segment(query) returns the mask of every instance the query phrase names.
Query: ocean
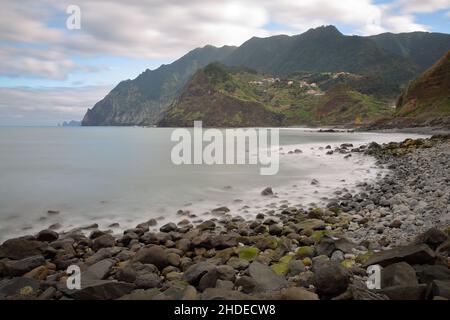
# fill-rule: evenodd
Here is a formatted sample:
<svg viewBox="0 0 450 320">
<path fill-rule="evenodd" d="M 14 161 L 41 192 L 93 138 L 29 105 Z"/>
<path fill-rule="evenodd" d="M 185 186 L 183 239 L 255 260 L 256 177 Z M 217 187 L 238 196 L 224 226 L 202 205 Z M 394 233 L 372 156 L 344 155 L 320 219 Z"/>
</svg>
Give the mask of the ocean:
<svg viewBox="0 0 450 320">
<path fill-rule="evenodd" d="M 61 231 L 96 223 L 104 230 L 113 223 L 119 223 L 120 227 L 112 228 L 115 233 L 153 218 L 159 218 L 161 223 L 180 220 L 177 210 L 188 210 L 200 219 L 207 217 L 211 209 L 226 205 L 233 214 L 248 218 L 275 208 L 282 204 L 308 207 L 318 205 L 331 197 L 336 190 L 344 188 L 355 190 L 356 182 L 373 181 L 388 171 L 377 167 L 373 158 L 362 155 L 354 155 L 346 160 L 343 154 L 326 155 L 326 146 L 331 145 L 333 149 L 343 143 L 351 143 L 357 146 L 373 141 L 380 143 L 422 137 L 414 134 L 394 134 L 354 132 L 327 133 L 305 128 L 280 128 L 280 165 L 278 174 L 271 176 L 262 176 L 258 165 L 175 165 L 171 160 L 171 150 L 176 143 L 170 139 L 173 129 L 163 128 L 117 127 L 0 127 L 0 241 L 9 237 L 35 233 L 57 223 L 61 224 Z M 260 192 L 270 185 L 275 193 L 275 197 L 263 197 Z M 311 185 L 312 178 L 318 180 L 318 185 Z M 48 214 L 48 210 L 59 211 L 59 214 Z M 303 153 L 288 153 L 299 148 Z"/>
</svg>

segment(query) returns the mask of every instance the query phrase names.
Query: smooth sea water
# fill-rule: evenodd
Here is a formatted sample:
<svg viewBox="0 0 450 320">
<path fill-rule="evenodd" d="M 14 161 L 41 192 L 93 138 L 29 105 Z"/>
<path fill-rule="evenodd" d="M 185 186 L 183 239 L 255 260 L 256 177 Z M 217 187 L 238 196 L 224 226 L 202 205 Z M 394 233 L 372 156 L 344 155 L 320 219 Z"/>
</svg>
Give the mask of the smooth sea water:
<svg viewBox="0 0 450 320">
<path fill-rule="evenodd" d="M 170 156 L 172 147 L 176 144 L 169 139 L 173 129 L 160 128 L 103 127 L 45 128 L 30 128 L 0 128 L 0 241 L 12 236 L 34 233 L 55 223 L 63 225 L 60 231 L 97 223 L 104 229 L 116 222 L 121 225 L 116 232 L 153 218 L 162 218 L 161 223 L 182 219 L 176 213 L 179 209 L 188 210 L 201 218 L 210 210 L 220 206 L 227 206 L 236 214 L 249 218 L 283 204 L 308 206 L 325 201 L 338 188 L 354 189 L 356 182 L 373 180 L 385 172 L 375 166 L 375 160 L 370 157 L 355 154 L 349 159 L 345 159 L 343 154 L 326 155 L 325 145 L 330 145 L 334 148 L 342 143 L 352 143 L 356 146 L 373 141 L 379 142 L 400 141 L 410 137 L 420 137 L 412 134 L 355 133 L 334 133 L 314 132 L 308 129 L 280 129 L 280 170 L 276 176 L 260 176 L 260 167 L 253 165 L 173 165 Z M 271 186 L 277 197 L 263 197 L 260 193 L 266 186 Z M 49 215 L 47 210 L 59 210 L 59 215 Z M 303 150 L 301 154 L 287 153 L 297 148 Z M 319 180 L 319 186 L 311 186 L 311 179 Z"/>
</svg>

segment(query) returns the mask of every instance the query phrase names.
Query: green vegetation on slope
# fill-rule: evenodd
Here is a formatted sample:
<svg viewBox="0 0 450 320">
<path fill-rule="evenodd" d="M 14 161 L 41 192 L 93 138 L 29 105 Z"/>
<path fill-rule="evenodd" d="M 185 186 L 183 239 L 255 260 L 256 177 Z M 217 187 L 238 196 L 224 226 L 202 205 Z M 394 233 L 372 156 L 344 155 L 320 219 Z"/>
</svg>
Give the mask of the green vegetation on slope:
<svg viewBox="0 0 450 320">
<path fill-rule="evenodd" d="M 450 51 L 433 66 L 416 79 L 412 81 L 404 92 L 400 97 L 397 104 L 397 111 L 396 115 L 401 117 L 426 118 L 433 118 L 446 116 L 450 116 Z"/>
<path fill-rule="evenodd" d="M 287 78 L 276 78 L 249 70 L 245 68 L 228 67 L 214 62 L 198 72 L 188 84 L 178 100 L 166 112 L 158 124 L 162 126 L 192 126 L 193 120 L 202 120 L 206 126 L 238 126 L 328 124 L 359 124 L 368 122 L 391 113 L 392 108 L 388 108 L 388 102 L 378 100 L 374 97 L 362 93 L 351 87 L 348 83 L 353 83 L 356 87 L 367 78 L 349 73 L 321 73 L 299 72 Z"/>
<path fill-rule="evenodd" d="M 180 95 L 185 86 L 197 70 L 216 60 L 230 66 L 240 66 L 285 78 L 296 72 L 309 72 L 316 80 L 306 80 L 310 83 L 323 82 L 320 78 L 327 74 L 346 73 L 357 75 L 362 78 L 330 79 L 320 85 L 320 90 L 326 91 L 335 86 L 343 83 L 360 93 L 372 96 L 384 102 L 396 98 L 404 85 L 437 60 L 441 56 L 450 49 L 450 35 L 444 34 L 417 32 L 401 34 L 385 34 L 370 37 L 348 36 L 342 35 L 333 25 L 309 30 L 303 34 L 294 36 L 279 35 L 267 38 L 252 38 L 238 48 L 232 47 L 215 48 L 211 46 L 195 49 L 171 64 L 162 66 L 155 70 L 147 70 L 135 79 L 122 82 L 92 108 L 88 110 L 83 120 L 83 125 L 153 125 L 160 116 Z M 303 119 L 307 121 L 314 121 L 313 108 L 318 99 L 310 95 L 302 96 L 303 93 L 296 90 L 286 90 L 272 86 L 263 94 L 243 85 L 247 81 L 241 81 L 238 86 L 229 81 L 226 90 L 232 97 L 264 104 L 267 109 L 286 116 L 286 124 L 297 123 Z M 247 70 L 249 74 L 255 74 Z"/>
</svg>

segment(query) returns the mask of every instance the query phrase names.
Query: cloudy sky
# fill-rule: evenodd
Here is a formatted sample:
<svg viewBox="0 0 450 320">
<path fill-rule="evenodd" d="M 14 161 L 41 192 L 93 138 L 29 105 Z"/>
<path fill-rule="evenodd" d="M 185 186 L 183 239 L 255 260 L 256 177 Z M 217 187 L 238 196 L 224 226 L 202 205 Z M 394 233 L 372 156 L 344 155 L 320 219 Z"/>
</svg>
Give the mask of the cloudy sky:
<svg viewBox="0 0 450 320">
<path fill-rule="evenodd" d="M 218 46 L 227 45 L 239 45 L 253 36 L 265 37 L 275 34 L 297 34 L 316 26 L 334 24 L 345 34 L 371 35 L 386 32 L 408 32 L 413 31 L 450 32 L 450 0 L 245 0 L 241 1 L 217 0 L 127 0 L 0 0 L 1 17 L 0 24 L 0 125 L 54 125 L 65 120 L 80 120 L 87 109 L 100 99 L 121 80 L 133 78 L 147 68 L 153 69 L 164 63 L 169 63 L 194 48 L 210 44 Z M 77 5 L 81 11 L 81 29 L 68 29 L 66 22 L 70 15 L 66 12 L 70 5 Z"/>
</svg>

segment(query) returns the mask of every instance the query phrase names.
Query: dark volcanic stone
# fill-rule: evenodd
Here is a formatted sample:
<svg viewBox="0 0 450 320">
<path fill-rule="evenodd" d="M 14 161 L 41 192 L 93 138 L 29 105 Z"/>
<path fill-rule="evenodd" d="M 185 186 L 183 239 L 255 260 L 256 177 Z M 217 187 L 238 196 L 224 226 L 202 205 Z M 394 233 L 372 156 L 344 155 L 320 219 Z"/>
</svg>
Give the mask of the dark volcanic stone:
<svg viewBox="0 0 450 320">
<path fill-rule="evenodd" d="M 80 300 L 109 300 L 116 299 L 125 295 L 129 293 L 135 289 L 134 285 L 129 283 L 113 281 L 109 280 L 83 280 L 82 278 L 81 285 L 81 290 L 68 290 L 65 284 L 59 285 L 59 290 L 61 291 L 70 297 Z"/>
<path fill-rule="evenodd" d="M 45 260 L 42 255 L 35 256 L 26 258 L 16 261 L 9 261 L 4 263 L 4 274 L 10 276 L 20 276 L 36 268 L 45 264 Z"/>
<path fill-rule="evenodd" d="M 319 295 L 328 298 L 334 297 L 346 291 L 349 283 L 349 275 L 347 271 L 337 263 L 329 261 L 327 261 L 317 265 L 314 270 L 314 277 L 313 281 Z"/>
<path fill-rule="evenodd" d="M 113 236 L 108 234 L 105 234 L 97 238 L 93 241 L 93 249 L 96 250 L 103 248 L 113 247 L 115 244 L 115 240 Z"/>
<path fill-rule="evenodd" d="M 210 242 L 212 247 L 218 249 L 224 249 L 237 246 L 237 241 L 235 237 L 231 235 L 218 235 L 212 237 Z"/>
<path fill-rule="evenodd" d="M 271 187 L 268 187 L 264 189 L 261 193 L 261 195 L 265 196 L 272 195 L 273 195 L 273 191 Z"/>
<path fill-rule="evenodd" d="M 87 278 L 95 280 L 101 280 L 107 277 L 109 274 L 112 268 L 115 264 L 115 260 L 111 259 L 107 259 L 100 261 L 88 267 L 81 275 L 82 278 Z"/>
<path fill-rule="evenodd" d="M 437 265 L 415 265 L 413 266 L 415 270 L 420 282 L 425 283 L 429 283 L 433 281 L 434 280 L 449 280 L 450 282 L 450 269 L 447 267 L 443 265 L 439 265 L 435 264 Z"/>
<path fill-rule="evenodd" d="M 450 299 L 450 281 L 434 280 L 431 285 L 431 292 L 433 296 L 437 296 L 447 298 L 445 299 Z"/>
<path fill-rule="evenodd" d="M 39 283 L 37 280 L 29 278 L 21 277 L 18 277 L 3 281 L 0 284 L 0 300 L 2 296 L 5 297 L 9 296 L 20 295 L 22 289 L 28 287 L 32 289 L 35 293 L 39 288 Z"/>
<path fill-rule="evenodd" d="M 419 285 L 407 286 L 403 286 L 401 285 L 388 287 L 376 292 L 386 295 L 389 299 L 394 300 L 421 300 L 425 299 L 426 294 L 427 290 L 427 284 L 417 284 Z"/>
<path fill-rule="evenodd" d="M 255 290 L 258 291 L 276 291 L 282 288 L 287 286 L 287 282 L 284 277 L 276 275 L 271 268 L 256 261 L 253 261 L 250 265 L 248 270 L 249 274 L 254 280 L 256 285 Z"/>
<path fill-rule="evenodd" d="M 191 266 L 184 272 L 183 277 L 184 280 L 191 284 L 196 285 L 204 275 L 215 268 L 216 267 L 212 264 L 207 262 L 201 262 Z"/>
<path fill-rule="evenodd" d="M 46 247 L 45 243 L 31 239 L 27 237 L 20 238 L 16 238 L 5 241 L 0 247 L 0 258 L 7 258 L 17 260 L 23 259 L 25 258 L 42 254 Z"/>
<path fill-rule="evenodd" d="M 405 262 L 401 262 L 399 263 L 391 264 L 382 270 L 381 275 L 381 287 L 384 288 L 394 286 L 414 286 L 418 285 L 415 269 Z"/>
<path fill-rule="evenodd" d="M 426 244 L 435 250 L 438 246 L 447 240 L 448 238 L 446 234 L 440 230 L 436 228 L 432 228 L 427 231 L 421 234 L 415 239 L 415 243 L 419 244 L 422 243 Z"/>
<path fill-rule="evenodd" d="M 149 248 L 143 248 L 138 251 L 134 257 L 132 262 L 139 262 L 147 264 L 154 264 L 157 268 L 161 270 L 168 265 L 168 259 L 166 251 L 162 247 L 158 246 L 153 246 Z"/>
<path fill-rule="evenodd" d="M 404 261 L 410 264 L 425 264 L 434 261 L 435 257 L 435 254 L 428 245 L 424 244 L 418 245 L 411 245 L 392 249 L 379 252 L 372 255 L 367 261 L 364 265 L 366 267 L 371 265 L 378 264 L 384 267 L 390 264 L 399 262 Z"/>
<path fill-rule="evenodd" d="M 58 239 L 59 236 L 58 233 L 52 230 L 48 229 L 44 230 L 43 230 L 38 233 L 37 238 L 38 241 L 45 241 L 50 242 Z"/>
<path fill-rule="evenodd" d="M 160 230 L 161 232 L 165 232 L 168 233 L 166 232 L 176 231 L 178 229 L 175 223 L 168 223 L 166 224 L 162 226 L 161 226 Z"/>
</svg>

